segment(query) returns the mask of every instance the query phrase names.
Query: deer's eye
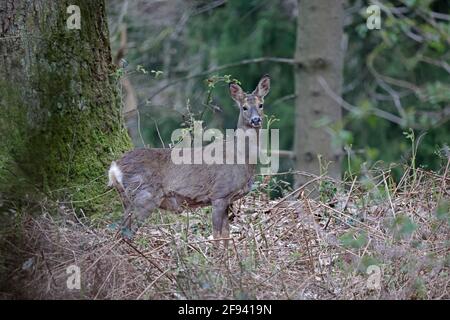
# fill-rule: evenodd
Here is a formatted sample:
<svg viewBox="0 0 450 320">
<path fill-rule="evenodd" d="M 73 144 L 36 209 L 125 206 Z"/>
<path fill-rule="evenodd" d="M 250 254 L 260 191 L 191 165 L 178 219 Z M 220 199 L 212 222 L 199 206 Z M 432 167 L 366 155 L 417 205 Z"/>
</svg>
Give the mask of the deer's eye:
<svg viewBox="0 0 450 320">
<path fill-rule="evenodd" d="M 263 108 L 263 104 L 260 104 L 259 107 L 261 110 Z"/>
<path fill-rule="evenodd" d="M 243 105 L 243 110 L 246 111 L 248 110 L 248 107 L 244 106 Z"/>
</svg>

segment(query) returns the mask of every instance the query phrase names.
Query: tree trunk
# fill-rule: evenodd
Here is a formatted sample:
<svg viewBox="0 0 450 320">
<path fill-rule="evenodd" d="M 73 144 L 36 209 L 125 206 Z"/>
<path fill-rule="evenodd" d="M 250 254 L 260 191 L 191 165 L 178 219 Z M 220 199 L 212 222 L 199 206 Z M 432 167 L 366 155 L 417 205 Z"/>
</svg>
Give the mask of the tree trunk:
<svg viewBox="0 0 450 320">
<path fill-rule="evenodd" d="M 138 102 L 136 93 L 132 84 L 128 77 L 123 77 L 120 82 L 122 87 L 123 103 L 123 107 L 122 111 L 128 132 L 133 143 L 136 146 L 142 147 L 143 146 L 139 131 L 138 124 L 138 115 L 137 108 Z M 128 51 L 127 44 L 128 40 L 127 31 L 127 24 L 122 24 L 120 32 L 120 46 L 114 59 L 114 63 L 119 69 L 122 65 L 122 61 L 126 56 Z"/>
<path fill-rule="evenodd" d="M 90 212 L 104 212 L 113 194 L 102 195 L 106 189 L 106 170 L 111 160 L 132 146 L 121 117 L 120 103 L 109 44 L 109 37 L 105 14 L 104 0 L 84 1 L 8 0 L 0 2 L 0 103 L 1 107 L 0 124 L 0 193 L 3 197 L 20 199 L 26 196 L 46 197 L 54 200 L 63 198 Z M 72 13 L 67 13 L 68 6 L 74 4 L 80 7 L 81 29 L 69 29 L 66 22 Z"/>
<path fill-rule="evenodd" d="M 343 0 L 332 0 L 304 1 L 298 0 L 297 40 L 295 56 L 297 63 L 295 69 L 296 112 L 294 145 L 296 169 L 316 174 L 320 173 L 319 155 L 322 159 L 322 164 L 330 163 L 327 170 L 327 174 L 336 178 L 341 178 L 340 162 L 341 150 L 332 144 L 332 135 L 326 130 L 326 126 L 318 127 L 317 121 L 327 117 L 331 125 L 341 120 L 341 106 L 325 92 L 318 80 L 322 77 L 328 85 L 336 94 L 340 95 L 342 80 L 343 54 L 341 47 L 343 35 L 343 19 L 344 15 Z M 306 183 L 305 177 L 297 176 L 296 186 Z"/>
</svg>

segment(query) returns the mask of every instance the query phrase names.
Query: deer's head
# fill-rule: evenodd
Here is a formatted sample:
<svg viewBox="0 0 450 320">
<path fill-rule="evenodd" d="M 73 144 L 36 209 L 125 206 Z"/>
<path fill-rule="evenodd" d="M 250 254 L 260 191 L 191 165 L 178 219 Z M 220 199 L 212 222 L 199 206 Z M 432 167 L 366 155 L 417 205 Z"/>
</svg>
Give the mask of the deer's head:
<svg viewBox="0 0 450 320">
<path fill-rule="evenodd" d="M 238 127 L 249 128 L 261 128 L 263 119 L 263 112 L 264 98 L 268 93 L 270 89 L 270 78 L 268 75 L 264 75 L 260 80 L 257 86 L 254 91 L 250 94 L 244 92 L 242 88 L 236 83 L 231 83 L 229 87 L 231 96 L 236 103 L 237 103 L 240 110 L 239 124 Z"/>
</svg>

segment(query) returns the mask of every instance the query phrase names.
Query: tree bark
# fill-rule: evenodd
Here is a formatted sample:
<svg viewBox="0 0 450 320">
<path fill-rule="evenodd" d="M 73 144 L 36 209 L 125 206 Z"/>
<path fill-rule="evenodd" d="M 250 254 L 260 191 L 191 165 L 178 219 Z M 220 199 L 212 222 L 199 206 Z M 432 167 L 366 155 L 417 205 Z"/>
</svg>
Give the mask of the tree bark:
<svg viewBox="0 0 450 320">
<path fill-rule="evenodd" d="M 1 107 L 0 126 L 0 195 L 18 199 L 28 196 L 46 197 L 50 199 L 65 199 L 88 212 L 103 212 L 110 202 L 110 198 L 101 195 L 105 190 L 107 168 L 111 160 L 132 146 L 121 117 L 120 103 L 110 50 L 108 29 L 105 14 L 104 0 L 84 1 L 8 0 L 0 2 L 0 103 Z M 66 9 L 72 4 L 80 6 L 81 29 L 68 29 L 67 20 L 71 15 Z"/>
<path fill-rule="evenodd" d="M 136 146 L 142 147 L 143 146 L 139 131 L 138 124 L 138 114 L 137 110 L 138 102 L 136 93 L 132 84 L 128 77 L 123 77 L 121 80 L 123 99 L 123 107 L 122 111 L 128 132 L 133 143 Z M 114 64 L 120 68 L 122 63 L 121 60 L 126 57 L 128 51 L 127 44 L 128 39 L 127 32 L 127 25 L 123 24 L 121 27 L 120 36 L 120 46 L 114 59 Z"/>
<path fill-rule="evenodd" d="M 332 0 L 304 1 L 298 0 L 297 39 L 295 57 L 296 62 L 295 71 L 296 111 L 294 147 L 296 169 L 316 174 L 320 174 L 319 156 L 321 156 L 323 165 L 330 162 L 326 173 L 332 177 L 339 178 L 341 174 L 340 165 L 341 151 L 339 147 L 332 144 L 332 137 L 326 126 L 318 127 L 317 121 L 327 117 L 332 125 L 341 120 L 341 108 L 339 104 L 326 94 L 318 80 L 322 77 L 336 94 L 340 95 L 342 82 L 343 53 L 341 47 L 343 35 L 343 19 L 344 15 L 343 0 Z M 300 186 L 306 182 L 305 177 L 297 176 L 295 185 Z"/>
</svg>

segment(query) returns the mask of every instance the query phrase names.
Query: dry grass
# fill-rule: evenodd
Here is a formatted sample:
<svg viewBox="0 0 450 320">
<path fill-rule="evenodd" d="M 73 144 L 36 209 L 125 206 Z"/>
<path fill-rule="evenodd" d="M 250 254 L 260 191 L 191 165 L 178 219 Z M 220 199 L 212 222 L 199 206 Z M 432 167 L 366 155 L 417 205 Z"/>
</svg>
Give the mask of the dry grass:
<svg viewBox="0 0 450 320">
<path fill-rule="evenodd" d="M 20 257 L 19 261 L 7 261 L 14 269 L 10 269 L 3 290 L 3 298 L 63 299 L 231 299 L 235 298 L 272 299 L 450 299 L 450 284 L 449 181 L 448 166 L 441 173 L 432 173 L 417 169 L 414 180 L 409 169 L 398 184 L 393 184 L 388 171 L 372 172 L 363 180 L 338 183 L 324 177 L 311 177 L 312 182 L 308 187 L 320 188 L 320 197 L 314 197 L 303 190 L 291 192 L 290 196 L 276 200 L 268 200 L 264 192 L 256 191 L 234 204 L 231 215 L 232 237 L 228 250 L 215 248 L 210 238 L 211 230 L 209 209 L 186 212 L 180 216 L 165 212 L 155 212 L 146 225 L 141 228 L 132 242 L 123 240 L 107 227 L 92 228 L 84 224 L 87 220 L 75 217 L 72 210 L 63 210 L 59 217 L 54 218 L 45 213 L 37 217 L 27 216 L 18 226 L 23 238 L 13 243 L 8 235 L 2 235 L 3 249 Z M 79 266 L 81 271 L 81 290 L 69 290 L 66 285 L 67 278 L 66 269 L 71 264 Z M 368 266 L 378 266 L 381 273 L 378 283 L 376 273 L 368 275 Z"/>
</svg>

